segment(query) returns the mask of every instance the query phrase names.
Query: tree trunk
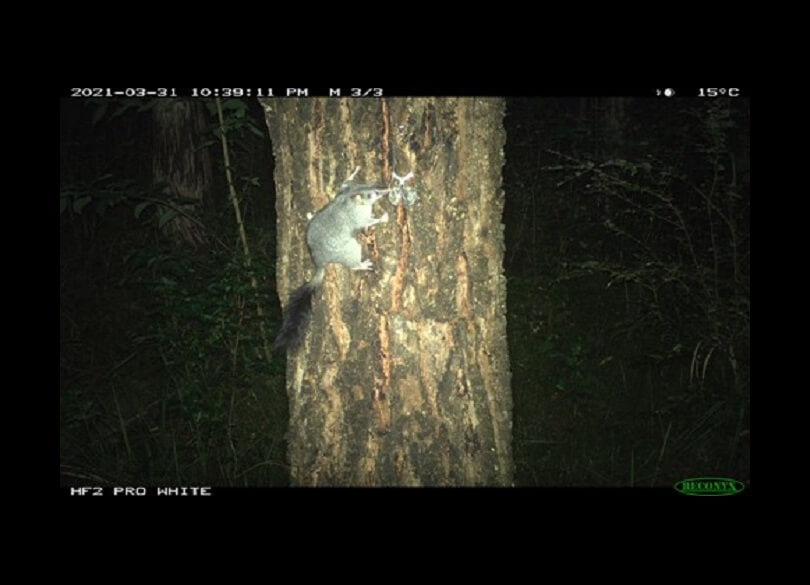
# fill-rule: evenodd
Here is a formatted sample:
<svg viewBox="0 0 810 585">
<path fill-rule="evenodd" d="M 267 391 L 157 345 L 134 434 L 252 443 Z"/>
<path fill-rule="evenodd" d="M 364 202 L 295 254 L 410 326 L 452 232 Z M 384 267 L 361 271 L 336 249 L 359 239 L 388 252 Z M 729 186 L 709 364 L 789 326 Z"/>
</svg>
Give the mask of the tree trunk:
<svg viewBox="0 0 810 585">
<path fill-rule="evenodd" d="M 409 206 L 380 199 L 375 216 L 387 211 L 391 219 L 357 236 L 375 270 L 355 273 L 339 265 L 328 264 L 323 286 L 313 299 L 312 318 L 304 345 L 287 359 L 287 382 L 290 405 L 289 458 L 293 485 L 423 486 L 428 485 L 512 485 L 512 405 L 506 333 L 506 284 L 502 269 L 503 243 L 501 170 L 504 162 L 503 100 L 497 99 L 317 99 L 263 99 L 274 152 L 278 226 L 278 291 L 285 306 L 291 291 L 310 279 L 315 270 L 305 244 L 306 214 L 324 207 L 357 165 L 359 182 L 396 186 L 393 175 L 415 174 L 406 186 L 415 188 L 419 199 Z"/>
<path fill-rule="evenodd" d="M 161 215 L 168 219 L 161 222 L 162 231 L 176 243 L 187 243 L 195 246 L 204 241 L 205 234 L 194 220 L 200 213 L 204 196 L 211 188 L 213 174 L 210 153 L 202 147 L 206 125 L 204 108 L 199 101 L 167 99 L 157 101 L 153 111 L 155 130 L 153 161 L 153 179 L 155 183 L 166 183 L 165 195 L 173 201 L 173 208 L 161 207 Z"/>
</svg>

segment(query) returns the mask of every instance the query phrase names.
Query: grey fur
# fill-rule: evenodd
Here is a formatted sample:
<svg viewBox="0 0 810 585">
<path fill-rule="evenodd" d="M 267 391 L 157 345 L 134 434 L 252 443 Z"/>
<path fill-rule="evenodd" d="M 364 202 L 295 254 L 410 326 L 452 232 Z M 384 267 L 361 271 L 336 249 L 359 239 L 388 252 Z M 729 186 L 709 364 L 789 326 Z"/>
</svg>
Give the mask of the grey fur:
<svg viewBox="0 0 810 585">
<path fill-rule="evenodd" d="M 294 291 L 285 309 L 283 322 L 273 346 L 275 350 L 285 350 L 292 351 L 298 348 L 303 341 L 311 314 L 311 299 L 322 283 L 326 263 L 339 263 L 353 270 L 371 270 L 373 266 L 370 260 L 362 260 L 362 249 L 355 237 L 360 230 L 389 221 L 387 212 L 378 218 L 373 217 L 373 205 L 387 190 L 368 185 L 354 185 L 347 181 L 341 187 L 336 197 L 312 217 L 307 227 L 306 237 L 311 256 L 317 271 L 311 280 Z"/>
</svg>

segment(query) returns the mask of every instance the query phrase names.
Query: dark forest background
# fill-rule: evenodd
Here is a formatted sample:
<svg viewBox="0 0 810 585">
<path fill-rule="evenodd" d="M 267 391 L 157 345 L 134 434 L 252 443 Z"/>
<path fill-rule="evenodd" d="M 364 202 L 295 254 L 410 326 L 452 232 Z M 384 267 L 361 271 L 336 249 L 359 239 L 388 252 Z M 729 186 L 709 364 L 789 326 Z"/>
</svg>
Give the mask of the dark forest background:
<svg viewBox="0 0 810 585">
<path fill-rule="evenodd" d="M 669 486 L 687 477 L 750 478 L 749 281 L 749 103 L 748 99 L 613 98 L 507 98 L 504 182 L 510 354 L 513 374 L 515 483 L 520 486 Z M 284 452 L 287 414 L 283 358 L 268 357 L 267 342 L 281 315 L 275 283 L 273 161 L 262 110 L 254 100 L 139 101 L 64 100 L 60 102 L 60 473 L 61 485 L 175 485 L 284 486 L 289 482 Z"/>
</svg>

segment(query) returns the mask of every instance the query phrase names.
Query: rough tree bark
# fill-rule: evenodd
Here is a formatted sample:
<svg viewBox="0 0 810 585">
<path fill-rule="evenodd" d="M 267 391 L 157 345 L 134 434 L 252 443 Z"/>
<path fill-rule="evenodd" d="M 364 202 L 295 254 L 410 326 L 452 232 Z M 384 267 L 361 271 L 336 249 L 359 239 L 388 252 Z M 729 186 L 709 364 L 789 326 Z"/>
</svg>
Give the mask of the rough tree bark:
<svg viewBox="0 0 810 585">
<path fill-rule="evenodd" d="M 409 207 L 382 199 L 375 216 L 387 210 L 391 221 L 373 227 L 359 239 L 375 268 L 371 273 L 356 272 L 329 264 L 323 286 L 313 300 L 312 320 L 303 348 L 287 357 L 287 375 L 290 406 L 289 456 L 292 485 L 420 486 L 425 485 L 512 485 L 512 405 L 506 331 L 506 286 L 502 267 L 503 243 L 501 170 L 504 162 L 503 100 L 497 99 L 315 99 L 263 99 L 275 157 L 278 228 L 278 290 L 284 306 L 291 292 L 315 272 L 305 244 L 306 214 L 324 207 L 356 166 L 361 168 L 357 181 L 393 186 L 392 174 L 415 173 L 408 185 L 417 189 L 418 201 Z"/>
<path fill-rule="evenodd" d="M 156 183 L 166 183 L 165 195 L 174 200 L 174 209 L 162 208 L 162 213 L 169 213 L 172 217 L 162 225 L 163 232 L 175 242 L 197 245 L 204 241 L 205 236 L 198 223 L 191 220 L 200 214 L 204 195 L 210 191 L 213 180 L 212 162 L 208 150 L 202 147 L 206 129 L 205 111 L 201 103 L 193 100 L 164 99 L 157 102 L 153 110 L 155 129 L 153 156 L 153 178 Z"/>
</svg>

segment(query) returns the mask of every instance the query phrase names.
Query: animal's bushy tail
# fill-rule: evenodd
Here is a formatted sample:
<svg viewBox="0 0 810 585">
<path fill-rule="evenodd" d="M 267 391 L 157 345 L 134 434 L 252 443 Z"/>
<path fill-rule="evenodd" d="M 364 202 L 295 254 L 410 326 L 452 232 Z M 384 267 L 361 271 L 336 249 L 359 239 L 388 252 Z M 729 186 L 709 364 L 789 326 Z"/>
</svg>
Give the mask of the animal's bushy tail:
<svg viewBox="0 0 810 585">
<path fill-rule="evenodd" d="M 311 301 L 314 294 L 321 285 L 324 274 L 324 269 L 320 267 L 310 282 L 303 285 L 292 293 L 285 309 L 282 325 L 273 344 L 273 351 L 294 351 L 300 346 L 304 339 L 311 315 Z"/>
</svg>

